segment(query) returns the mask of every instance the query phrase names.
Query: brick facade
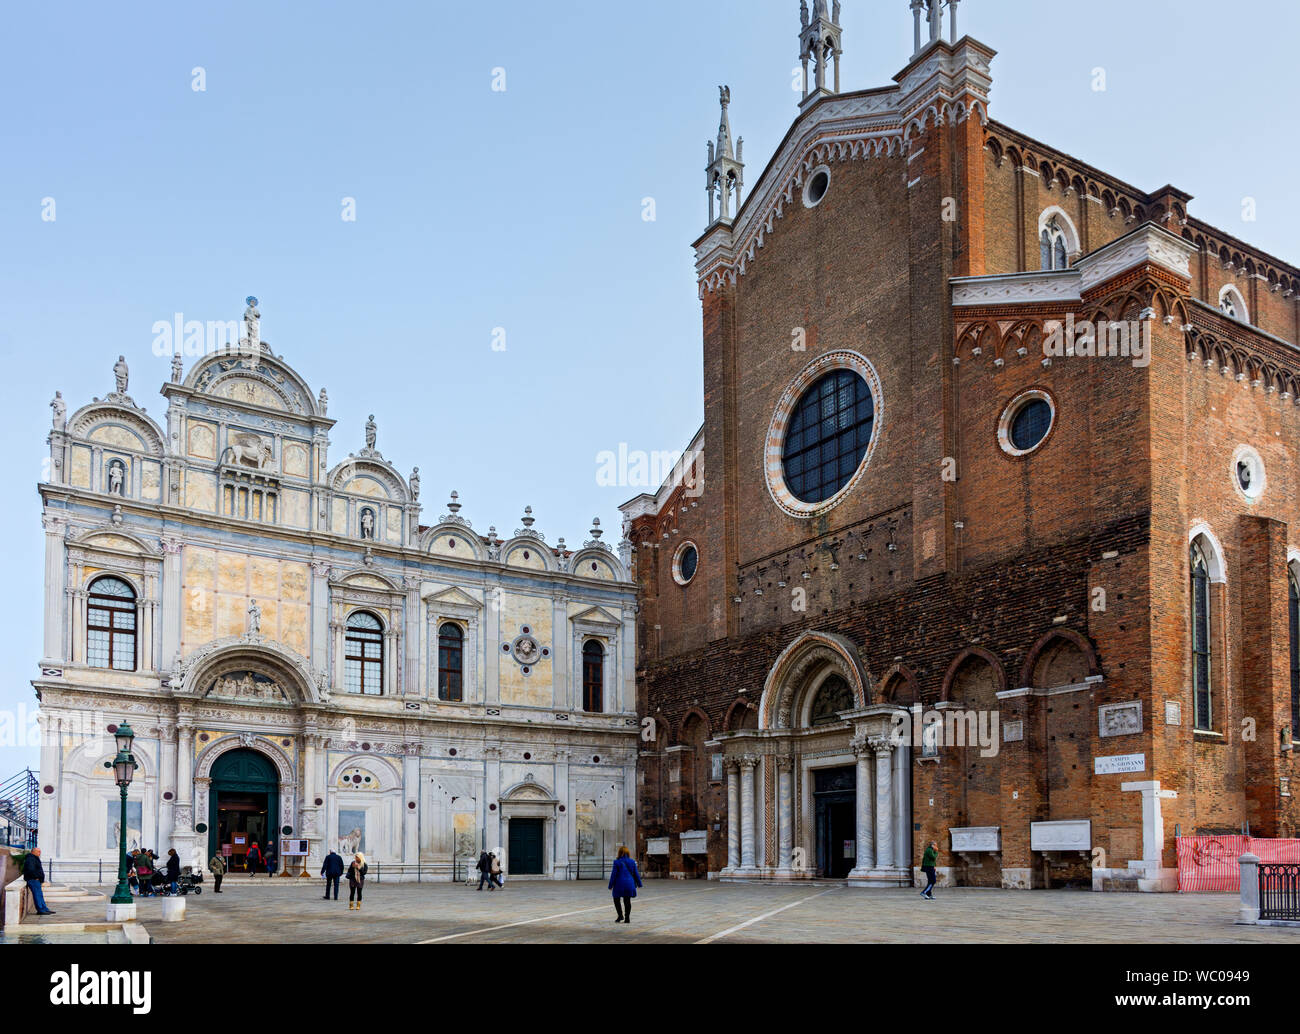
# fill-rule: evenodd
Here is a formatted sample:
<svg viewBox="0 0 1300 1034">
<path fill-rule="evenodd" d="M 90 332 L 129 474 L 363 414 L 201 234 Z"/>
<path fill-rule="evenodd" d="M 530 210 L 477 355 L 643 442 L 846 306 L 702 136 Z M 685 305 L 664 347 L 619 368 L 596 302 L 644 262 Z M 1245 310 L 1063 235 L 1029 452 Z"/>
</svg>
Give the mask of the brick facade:
<svg viewBox="0 0 1300 1034">
<path fill-rule="evenodd" d="M 1299 556 L 1296 465 L 1300 271 L 1187 216 L 1188 196 L 1170 187 L 1146 194 L 986 117 L 991 51 L 968 38 L 923 46 L 889 89 L 813 94 L 734 218 L 715 222 L 696 244 L 701 279 L 705 405 L 700 488 L 665 487 L 624 506 L 641 596 L 637 682 L 640 713 L 655 720 L 641 756 L 639 849 L 651 873 L 697 877 L 729 871 L 729 775 L 714 768 L 713 753 L 757 752 L 754 878 L 791 875 L 779 830 L 791 826 L 794 847 L 811 853 L 794 878 L 817 872 L 812 783 L 795 778 L 791 805 L 777 787 L 781 764 L 846 753 L 856 718 L 819 730 L 799 725 L 825 664 L 812 661 L 787 687 L 796 708 L 787 725 L 774 719 L 787 650 L 795 673 L 803 636 L 820 631 L 850 644 L 837 658 L 865 709 L 879 704 L 998 715 L 1002 738 L 995 756 L 946 743 L 929 759 L 913 740 L 903 768 L 911 820 L 903 830 L 912 867 L 933 838 L 949 880 L 975 885 L 1169 888 L 1176 830 L 1289 835 L 1299 817 L 1284 789 L 1292 776 L 1288 562 Z M 838 502 L 808 517 L 785 513 L 768 485 L 772 419 L 793 381 L 820 358 L 844 350 L 865 358 L 879 375 L 874 440 L 865 472 Z M 1189 542 L 1202 525 L 1220 553 L 1211 587 L 1212 730 L 1194 730 Z M 1150 363 L 1074 354 L 1051 358 L 1048 337 L 1066 319 L 1134 322 L 1150 336 Z M 1010 455 L 998 442 L 1009 405 L 1030 390 L 1051 401 L 1056 417 L 1047 439 L 1027 455 Z M 1086 849 L 1033 850 L 1031 823 L 1090 821 Z M 1040 275 L 1040 230 L 1054 216 L 1070 244 L 1069 269 Z M 1251 500 L 1232 477 L 1238 447 L 1255 449 L 1268 478 L 1265 492 Z M 950 829 L 997 827 L 1001 851 L 953 852 Z M 699 548 L 699 573 L 685 586 L 673 577 L 673 559 L 687 541 Z M 1145 768 L 1124 774 L 1094 774 L 1095 759 L 1142 754 Z M 824 201 L 804 203 L 808 178 L 824 166 L 831 177 Z M 1143 797 L 1160 794 L 1164 829 L 1144 826 Z M 1227 284 L 1246 304 L 1235 320 L 1219 310 Z M 683 833 L 703 831 L 708 854 L 683 854 Z M 1140 728 L 1118 733 L 1135 714 L 1101 709 L 1140 703 Z"/>
</svg>

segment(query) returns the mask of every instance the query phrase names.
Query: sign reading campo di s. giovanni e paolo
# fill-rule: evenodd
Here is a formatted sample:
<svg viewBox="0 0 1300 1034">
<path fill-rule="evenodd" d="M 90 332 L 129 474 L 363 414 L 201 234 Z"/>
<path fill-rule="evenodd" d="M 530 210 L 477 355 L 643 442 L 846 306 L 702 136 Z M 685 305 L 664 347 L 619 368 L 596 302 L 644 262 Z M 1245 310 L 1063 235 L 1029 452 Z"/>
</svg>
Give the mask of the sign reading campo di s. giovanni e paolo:
<svg viewBox="0 0 1300 1034">
<path fill-rule="evenodd" d="M 1095 775 L 1116 774 L 1145 773 L 1146 769 L 1146 754 L 1133 754 L 1095 758 Z"/>
</svg>

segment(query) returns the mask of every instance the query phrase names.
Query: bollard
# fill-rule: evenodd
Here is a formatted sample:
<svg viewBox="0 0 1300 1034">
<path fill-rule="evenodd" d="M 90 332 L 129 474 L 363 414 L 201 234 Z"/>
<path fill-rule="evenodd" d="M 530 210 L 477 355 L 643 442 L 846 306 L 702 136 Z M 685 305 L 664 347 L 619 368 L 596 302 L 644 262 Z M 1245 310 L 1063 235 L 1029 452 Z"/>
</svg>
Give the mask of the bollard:
<svg viewBox="0 0 1300 1034">
<path fill-rule="evenodd" d="M 1253 925 L 1258 923 L 1260 911 L 1260 902 L 1258 868 L 1261 859 L 1247 852 L 1239 858 L 1240 870 L 1240 905 L 1238 925 Z"/>
<path fill-rule="evenodd" d="M 172 897 L 163 897 L 162 902 L 162 921 L 166 923 L 184 921 L 186 911 L 186 899 L 182 895 Z"/>
</svg>

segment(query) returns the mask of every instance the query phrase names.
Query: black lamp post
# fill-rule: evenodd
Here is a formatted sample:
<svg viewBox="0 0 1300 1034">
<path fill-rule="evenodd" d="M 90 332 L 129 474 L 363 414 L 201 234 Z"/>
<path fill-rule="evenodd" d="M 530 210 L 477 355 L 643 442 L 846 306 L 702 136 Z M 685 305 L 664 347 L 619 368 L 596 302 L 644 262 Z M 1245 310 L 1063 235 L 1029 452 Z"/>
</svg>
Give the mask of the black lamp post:
<svg viewBox="0 0 1300 1034">
<path fill-rule="evenodd" d="M 134 736 L 133 730 L 124 722 L 117 727 L 115 734 L 117 753 L 113 762 L 105 762 L 105 767 L 114 770 L 114 780 L 120 788 L 121 798 L 119 879 L 110 903 L 116 905 L 133 903 L 128 881 L 127 842 L 127 793 L 135 772 L 138 766 L 131 752 Z"/>
</svg>

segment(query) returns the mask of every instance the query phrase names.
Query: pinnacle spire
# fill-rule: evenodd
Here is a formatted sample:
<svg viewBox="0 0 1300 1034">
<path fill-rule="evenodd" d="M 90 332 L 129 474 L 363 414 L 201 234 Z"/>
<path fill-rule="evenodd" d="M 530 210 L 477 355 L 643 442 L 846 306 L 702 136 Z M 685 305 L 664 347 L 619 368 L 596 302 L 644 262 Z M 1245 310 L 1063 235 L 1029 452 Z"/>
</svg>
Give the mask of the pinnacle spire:
<svg viewBox="0 0 1300 1034">
<path fill-rule="evenodd" d="M 743 186 L 743 138 L 738 139 L 733 147 L 729 113 L 731 94 L 729 86 L 719 87 L 721 111 L 717 140 L 708 142 L 708 165 L 706 169 L 706 189 L 709 194 L 709 226 L 719 219 L 726 221 L 730 220 L 732 213 L 731 203 L 734 195 L 736 210 L 740 208 Z"/>
<path fill-rule="evenodd" d="M 800 58 L 803 70 L 803 104 L 807 103 L 810 99 L 840 93 L 840 66 L 842 29 L 840 24 L 841 0 L 835 0 L 828 11 L 828 0 L 816 0 L 810 18 L 807 0 L 801 0 Z M 827 64 L 834 61 L 833 89 L 827 86 Z M 814 63 L 812 89 L 809 82 L 809 63 Z"/>
</svg>

